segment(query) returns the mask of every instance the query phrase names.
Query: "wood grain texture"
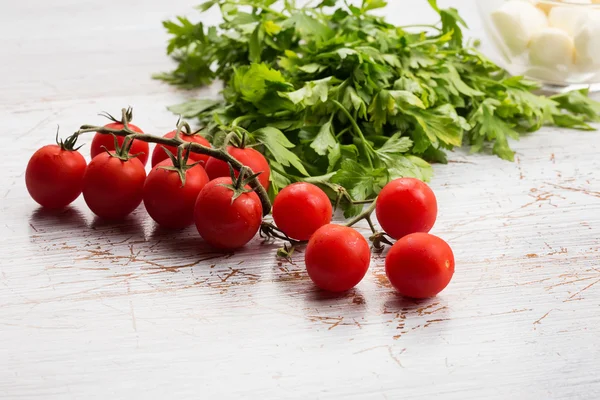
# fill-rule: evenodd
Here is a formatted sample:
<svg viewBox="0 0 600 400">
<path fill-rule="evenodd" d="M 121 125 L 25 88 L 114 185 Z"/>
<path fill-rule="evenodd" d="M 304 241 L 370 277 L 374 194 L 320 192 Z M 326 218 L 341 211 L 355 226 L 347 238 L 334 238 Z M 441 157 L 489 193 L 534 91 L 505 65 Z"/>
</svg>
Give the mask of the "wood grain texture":
<svg viewBox="0 0 600 400">
<path fill-rule="evenodd" d="M 4 173 L 0 176 L 0 252 L 0 399 L 183 399 L 190 398 L 405 399 L 428 398 L 459 399 L 600 399 L 600 265 L 600 183 L 596 177 L 600 166 L 600 133 L 545 129 L 514 144 L 518 160 L 512 164 L 488 155 L 468 155 L 461 150 L 450 155 L 452 162 L 437 169 L 432 185 L 439 199 L 440 215 L 433 232 L 447 239 L 456 253 L 456 274 L 450 286 L 437 298 L 419 302 L 402 299 L 391 290 L 384 274 L 382 255 L 374 255 L 368 276 L 355 290 L 338 297 L 316 291 L 305 273 L 301 253 L 290 264 L 275 261 L 276 244 L 262 244 L 258 239 L 236 254 L 222 257 L 205 246 L 192 228 L 177 236 L 155 228 L 141 208 L 123 225 L 107 225 L 94 219 L 80 197 L 68 212 L 56 216 L 38 209 L 26 193 L 23 174 L 28 157 L 41 145 L 51 142 L 57 123 L 67 133 L 84 123 L 100 122 L 97 111 L 116 111 L 128 103 L 136 108 L 136 123 L 149 132 L 166 133 L 176 120 L 164 107 L 191 95 L 150 80 L 151 73 L 169 68 L 160 21 L 177 13 L 190 13 L 195 1 L 162 2 L 101 0 L 22 1 L 0 4 L 0 43 L 4 56 L 0 65 L 0 114 L 4 137 L 14 141 L 2 148 Z M 429 20 L 424 2 L 392 2 L 388 9 L 391 20 L 401 23 Z M 478 35 L 478 27 L 472 1 L 445 2 L 459 7 Z"/>
</svg>

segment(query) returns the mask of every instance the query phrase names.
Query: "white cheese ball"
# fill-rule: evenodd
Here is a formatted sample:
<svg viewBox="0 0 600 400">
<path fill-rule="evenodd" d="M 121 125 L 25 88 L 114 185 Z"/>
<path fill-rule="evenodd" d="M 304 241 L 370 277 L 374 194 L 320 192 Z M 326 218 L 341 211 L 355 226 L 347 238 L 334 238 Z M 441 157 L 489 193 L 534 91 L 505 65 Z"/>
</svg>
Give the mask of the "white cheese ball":
<svg viewBox="0 0 600 400">
<path fill-rule="evenodd" d="M 538 31 L 548 25 L 548 21 L 545 14 L 539 9 L 527 1 L 512 0 L 503 4 L 498 10 L 494 11 L 491 15 L 492 20 L 499 34 L 506 45 L 513 54 L 519 54 L 525 51 L 532 36 Z"/>
<path fill-rule="evenodd" d="M 546 15 L 549 14 L 550 10 L 552 9 L 553 5 L 552 3 L 546 3 L 542 1 L 538 0 L 529 0 L 530 3 L 534 5 L 539 9 L 545 13 Z"/>
<path fill-rule="evenodd" d="M 578 32 L 575 37 L 574 41 L 576 57 L 576 64 L 582 67 L 587 68 L 594 66 L 600 66 L 600 16 L 593 16 L 596 18 L 590 18 L 584 26 Z"/>
<path fill-rule="evenodd" d="M 534 65 L 556 69 L 562 69 L 570 67 L 573 63 L 574 59 L 574 41 L 569 35 L 562 30 L 557 28 L 548 27 L 541 30 L 532 37 L 529 47 L 530 53 L 529 52 L 530 62 Z"/>
<path fill-rule="evenodd" d="M 575 6 L 554 6 L 550 11 L 548 16 L 549 24 L 552 27 L 560 29 L 564 31 L 571 36 L 575 36 L 577 33 L 585 24 L 591 11 L 587 7 Z M 585 4 L 591 4 L 591 0 L 590 2 Z"/>
</svg>

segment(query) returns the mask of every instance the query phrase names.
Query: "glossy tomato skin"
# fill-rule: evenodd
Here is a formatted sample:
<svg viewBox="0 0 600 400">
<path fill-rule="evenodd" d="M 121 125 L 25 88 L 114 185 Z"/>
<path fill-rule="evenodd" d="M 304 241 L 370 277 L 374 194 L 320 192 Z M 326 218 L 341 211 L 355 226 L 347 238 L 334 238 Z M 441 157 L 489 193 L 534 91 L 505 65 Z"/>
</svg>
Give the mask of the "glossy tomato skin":
<svg viewBox="0 0 600 400">
<path fill-rule="evenodd" d="M 209 182 L 200 193 L 195 204 L 194 219 L 199 233 L 206 242 L 217 249 L 226 250 L 232 250 L 243 247 L 247 243 L 255 236 L 260 227 L 262 219 L 262 207 L 259 197 L 253 192 L 244 193 L 232 203 L 233 191 L 229 188 L 222 185 L 232 185 L 232 178 L 218 178 Z"/>
<path fill-rule="evenodd" d="M 439 237 L 426 233 L 413 233 L 402 238 L 393 245 L 386 256 L 385 268 L 387 277 L 399 293 L 408 297 L 420 299 L 433 297 L 443 290 L 449 283 L 454 273 L 455 266 L 454 255 L 449 245 Z"/>
<path fill-rule="evenodd" d="M 173 146 L 166 146 L 158 144 L 153 150 L 151 163 L 153 167 L 164 160 L 168 159 L 168 155 L 164 150 L 166 147 L 172 154 L 177 155 L 177 148 Z M 188 135 L 180 133 L 179 137 L 185 142 L 190 142 L 199 144 L 210 148 L 211 146 L 207 139 L 198 134 Z M 210 156 L 192 152 L 189 156 L 189 160 L 195 161 L 199 161 L 204 168 Z M 176 131 L 174 130 L 164 135 L 165 138 L 175 138 Z"/>
<path fill-rule="evenodd" d="M 114 151 L 115 149 L 113 136 L 109 134 L 96 133 L 92 141 L 91 148 L 91 157 L 94 158 L 99 154 L 105 152 L 104 147 L 110 151 Z M 133 155 L 139 154 L 138 159 L 145 166 L 149 156 L 149 144 L 136 139 L 132 145 L 129 153 Z M 123 129 L 123 123 L 115 122 L 105 125 L 104 127 L 118 130 Z M 135 125 L 130 123 L 128 125 L 131 130 L 138 133 L 144 133 L 140 128 Z M 124 141 L 124 136 L 118 136 L 116 140 L 121 147 Z"/>
<path fill-rule="evenodd" d="M 327 195 L 318 186 L 305 182 L 299 182 L 290 185 L 281 190 L 276 197 L 273 203 L 273 216 L 276 226 L 290 237 L 297 240 L 309 240 L 311 235 L 321 227 L 330 223 L 332 216 L 332 205 Z"/>
<path fill-rule="evenodd" d="M 194 206 L 199 193 L 205 185 L 210 181 L 202 165 L 196 165 L 186 171 L 186 180 L 183 186 L 178 172 L 159 168 L 173 166 L 172 160 L 168 159 L 157 164 L 148 175 L 145 182 L 143 192 L 143 201 L 146 209 L 151 218 L 161 226 L 170 229 L 181 229 L 191 225 L 194 221 Z"/>
<path fill-rule="evenodd" d="M 86 170 L 83 181 L 83 194 L 87 205 L 95 214 L 101 218 L 109 220 L 120 220 L 124 218 L 136 209 L 142 201 L 143 195 L 143 188 L 146 176 L 143 164 L 136 158 L 123 161 L 104 152 L 98 155 L 91 161 Z"/>
<path fill-rule="evenodd" d="M 340 292 L 348 290 L 354 287 L 364 278 L 370 263 L 370 250 L 369 245 L 363 236 L 353 228 L 332 224 L 328 224 L 318 229 L 310 239 L 305 252 L 305 262 L 308 274 L 317 287 L 332 292 Z"/>
<path fill-rule="evenodd" d="M 266 159 L 261 153 L 254 149 L 250 148 L 237 148 L 229 145 L 227 148 L 228 153 L 244 165 L 252 169 L 254 173 L 262 172 L 257 179 L 265 189 L 268 189 L 270 181 L 270 168 Z M 205 168 L 208 175 L 211 180 L 221 177 L 229 177 L 230 173 L 229 168 L 227 163 L 221 160 L 214 158 L 210 158 L 207 163 Z M 236 170 L 236 177 L 239 175 Z"/>
<path fill-rule="evenodd" d="M 413 178 L 401 178 L 390 182 L 384 187 L 380 193 L 376 203 L 376 212 L 377 218 L 383 230 L 389 235 L 395 239 L 399 239 L 406 235 L 417 232 L 429 232 L 435 223 L 437 216 L 437 201 L 435 195 L 429 186 L 420 180 Z"/>
<path fill-rule="evenodd" d="M 81 193 L 86 164 L 84 157 L 76 150 L 63 150 L 59 145 L 47 145 L 35 152 L 28 163 L 26 171 L 26 186 L 31 197 L 42 206 L 51 209 L 57 209 L 65 207 L 75 200 Z"/>
</svg>

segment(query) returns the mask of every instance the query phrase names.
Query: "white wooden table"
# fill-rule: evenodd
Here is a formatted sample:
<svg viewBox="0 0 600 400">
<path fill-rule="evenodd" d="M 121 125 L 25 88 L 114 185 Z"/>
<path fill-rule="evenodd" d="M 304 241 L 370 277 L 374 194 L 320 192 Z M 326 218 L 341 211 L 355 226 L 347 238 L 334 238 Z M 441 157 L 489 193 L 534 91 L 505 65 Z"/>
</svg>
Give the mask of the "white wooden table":
<svg viewBox="0 0 600 400">
<path fill-rule="evenodd" d="M 387 284 L 381 256 L 374 256 L 367 278 L 354 290 L 340 298 L 315 291 L 304 270 L 301 254 L 290 264 L 275 261 L 276 245 L 263 245 L 257 240 L 231 257 L 220 257 L 203 244 L 193 228 L 178 236 L 156 230 L 141 207 L 125 225 L 115 226 L 96 221 L 79 198 L 69 212 L 57 217 L 39 210 L 27 194 L 24 183 L 25 162 L 37 148 L 52 141 L 57 123 L 66 134 L 84 123 L 102 122 L 95 114 L 102 110 L 116 112 L 125 105 L 135 106 L 137 123 L 148 132 L 165 133 L 176 120 L 164 107 L 192 96 L 150 79 L 151 73 L 169 68 L 160 20 L 180 13 L 191 13 L 196 0 L 170 2 L 99 0 L 3 1 L 0 7 L 0 118 L 3 138 L 0 183 L 0 399 L 223 399 L 227 398 L 382 399 L 442 398 L 447 399 L 600 399 L 600 159 L 600 133 L 545 129 L 514 144 L 518 161 L 512 164 L 487 155 L 450 154 L 451 164 L 437 166 L 433 183 L 441 209 L 434 232 L 448 240 L 456 254 L 456 274 L 450 286 L 438 297 L 421 303 L 399 298 Z M 389 5 L 391 20 L 400 23 L 430 20 L 423 1 Z M 477 35 L 480 30 L 471 0 L 451 2 L 461 8 Z"/>
</svg>

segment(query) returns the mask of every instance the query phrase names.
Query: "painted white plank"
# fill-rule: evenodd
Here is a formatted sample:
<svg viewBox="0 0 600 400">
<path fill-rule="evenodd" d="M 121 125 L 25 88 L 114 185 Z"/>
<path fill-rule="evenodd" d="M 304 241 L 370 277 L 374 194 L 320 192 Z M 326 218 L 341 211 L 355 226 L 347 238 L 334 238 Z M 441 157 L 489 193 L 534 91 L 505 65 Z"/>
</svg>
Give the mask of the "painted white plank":
<svg viewBox="0 0 600 400">
<path fill-rule="evenodd" d="M 600 253 L 600 183 L 597 178 L 600 133 L 545 129 L 514 144 L 519 160 L 512 164 L 487 155 L 451 154 L 451 164 L 437 167 L 432 185 L 439 199 L 440 215 L 434 232 L 448 240 L 456 253 L 457 271 L 452 284 L 437 298 L 421 302 L 400 299 L 386 284 L 381 256 L 374 256 L 370 272 L 357 289 L 340 297 L 325 295 L 315 290 L 304 272 L 301 253 L 290 263 L 278 263 L 274 257 L 277 244 L 262 244 L 257 240 L 231 257 L 217 256 L 201 242 L 192 228 L 177 236 L 157 231 L 141 209 L 121 227 L 96 222 L 80 198 L 68 214 L 54 217 L 37 209 L 25 191 L 23 175 L 28 156 L 51 139 L 57 123 L 67 132 L 86 122 L 99 122 L 96 112 L 134 105 L 138 124 L 150 132 L 165 133 L 176 120 L 164 107 L 190 96 L 149 79 L 150 73 L 168 68 L 160 19 L 190 11 L 194 2 L 90 1 L 4 2 L 0 7 L 0 44 L 6 56 L 0 64 L 0 118 L 5 126 L 4 137 L 15 137 L 12 149 L 4 145 L 0 193 L 0 360 L 0 398 L 12 399 L 239 398 L 321 398 L 383 399 L 408 398 L 480 399 L 484 398 L 571 399 L 600 397 L 599 357 Z M 422 3 L 407 4 L 390 4 L 390 18 L 400 24 L 429 18 Z M 472 1 L 454 1 L 474 28 L 479 33 Z"/>
</svg>

